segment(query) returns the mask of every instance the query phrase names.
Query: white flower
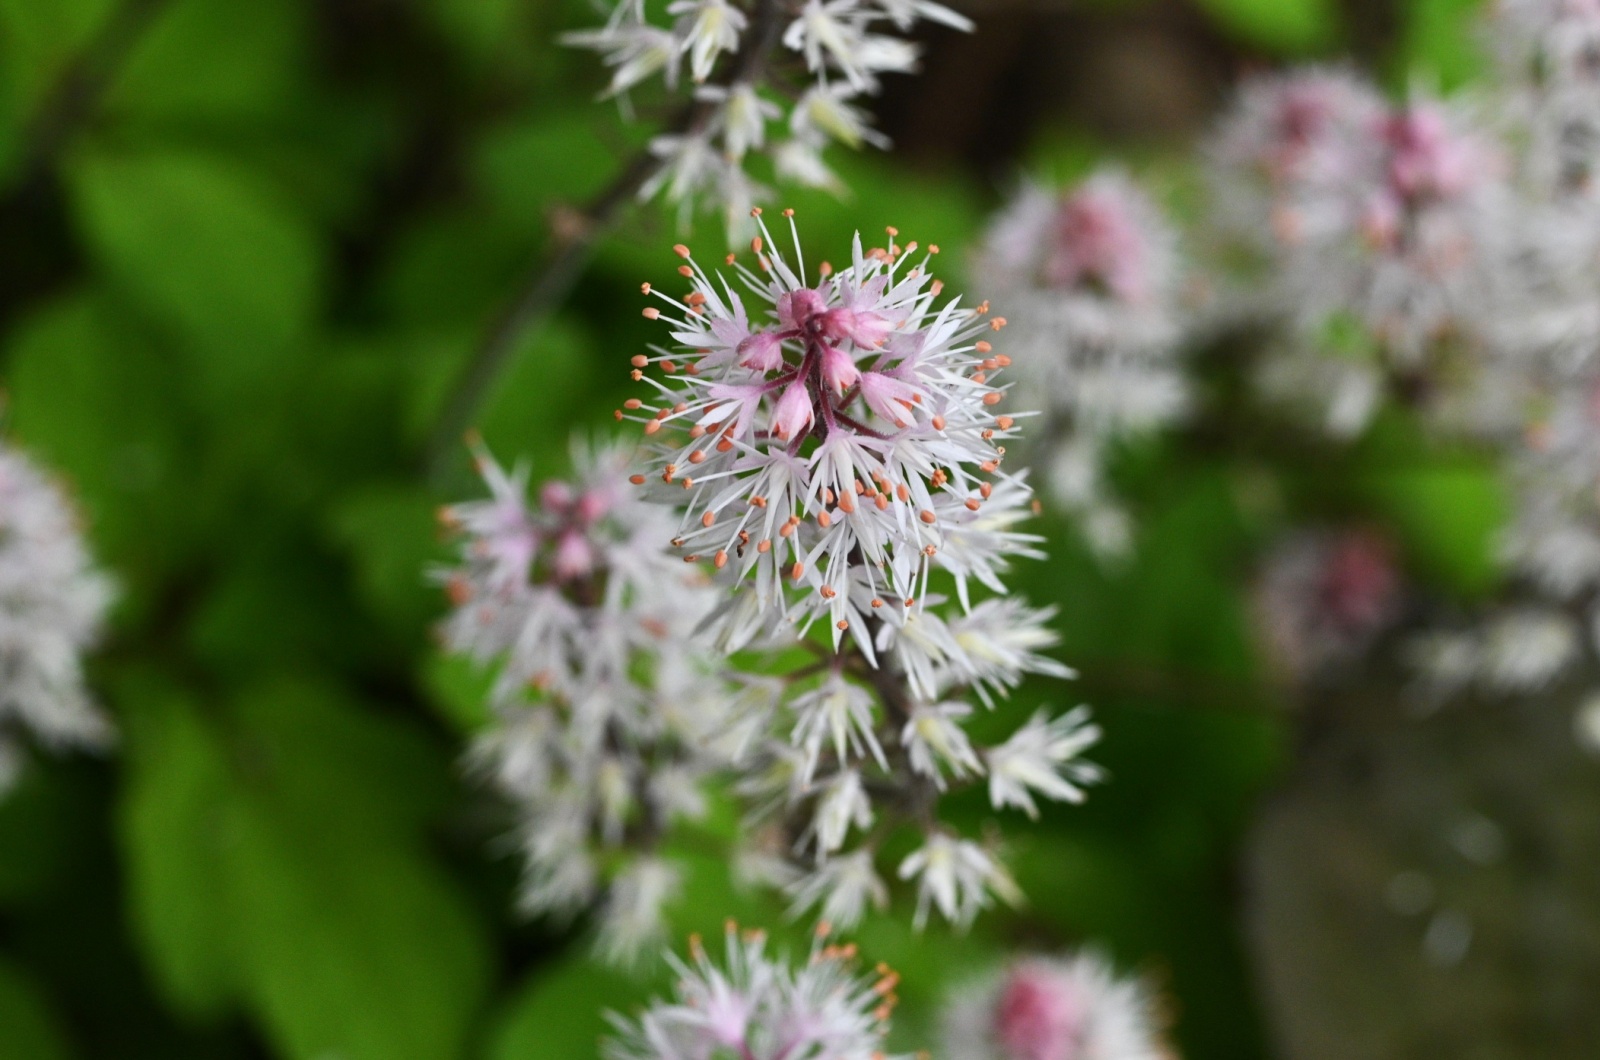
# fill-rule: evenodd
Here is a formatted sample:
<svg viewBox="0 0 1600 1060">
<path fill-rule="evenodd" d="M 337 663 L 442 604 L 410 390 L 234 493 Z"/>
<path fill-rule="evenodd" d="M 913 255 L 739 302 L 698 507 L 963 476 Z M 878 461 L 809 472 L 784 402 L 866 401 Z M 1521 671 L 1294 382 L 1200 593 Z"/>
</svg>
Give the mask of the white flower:
<svg viewBox="0 0 1600 1060">
<path fill-rule="evenodd" d="M 764 148 L 766 141 L 766 123 L 781 116 L 781 110 L 777 105 L 761 97 L 752 85 L 742 82 L 729 87 L 706 85 L 697 89 L 696 98 L 721 103 L 720 122 L 725 152 L 735 159 L 743 157 L 747 152 Z"/>
<path fill-rule="evenodd" d="M 1025 958 L 955 991 L 944 1009 L 942 1054 L 955 1060 L 1164 1060 L 1171 1055 L 1161 1037 L 1162 1020 L 1156 1000 L 1143 982 L 1118 977 L 1108 960 L 1093 952 L 1062 958 Z"/>
<path fill-rule="evenodd" d="M 1486 680 L 1504 690 L 1524 692 L 1538 691 L 1548 685 L 1576 659 L 1580 643 L 1578 629 L 1566 615 L 1552 611 L 1521 609 L 1500 616 L 1486 631 L 1483 666 Z"/>
<path fill-rule="evenodd" d="M 875 699 L 868 691 L 834 672 L 816 689 L 796 697 L 789 705 L 796 717 L 791 741 L 805 751 L 803 782 L 809 783 L 825 746 L 832 748 L 837 764 L 846 765 L 869 754 L 884 768 L 889 768 L 875 734 Z"/>
<path fill-rule="evenodd" d="M 659 838 L 677 819 L 698 813 L 705 775 L 726 762 L 712 734 L 732 737 L 728 718 L 735 697 L 707 653 L 692 640 L 698 620 L 708 611 L 714 594 L 702 577 L 668 555 L 660 543 L 672 530 L 665 514 L 632 498 L 623 452 L 578 450 L 575 481 L 550 480 L 539 488 L 537 505 L 528 503 L 526 468 L 507 475 L 483 450 L 477 456 L 492 497 L 447 508 L 442 520 L 461 537 L 459 564 L 440 573 L 455 607 L 441 631 L 447 649 L 494 668 L 493 724 L 475 741 L 471 761 L 515 807 L 527 868 L 520 904 L 531 913 L 569 915 L 596 900 L 606 883 L 602 863 L 626 873 L 629 834 Z M 645 876 L 618 892 L 640 896 Z M 620 953 L 615 931 L 608 930 L 605 946 Z"/>
<path fill-rule="evenodd" d="M 1040 710 L 1004 743 L 986 753 L 991 804 L 997 809 L 1007 805 L 1022 808 L 1032 819 L 1039 815 L 1032 792 L 1053 800 L 1077 803 L 1084 800 L 1083 786 L 1102 780 L 1103 775 L 1098 766 L 1077 759 L 1080 754 L 1099 740 L 1100 728 L 1090 723 L 1088 708 L 1080 707 L 1052 720 Z"/>
<path fill-rule="evenodd" d="M 859 93 L 848 85 L 824 85 L 813 86 L 803 94 L 793 109 L 790 120 L 791 132 L 799 140 L 815 139 L 820 136 L 835 140 L 853 148 L 865 143 L 881 148 L 889 147 L 888 139 L 870 127 L 867 113 L 847 102 Z"/>
<path fill-rule="evenodd" d="M 960 927 L 968 926 L 978 913 L 992 904 L 991 892 L 1011 902 L 1016 896 L 1015 885 L 998 862 L 976 843 L 935 831 L 926 837 L 923 846 L 906 857 L 899 866 L 898 875 L 901 880 L 918 879 L 918 894 L 914 925 L 919 931 L 925 926 L 930 908 L 936 908 L 946 920 Z"/>
<path fill-rule="evenodd" d="M 784 45 L 803 54 L 809 71 L 820 73 L 829 62 L 847 77 L 852 85 L 862 89 L 870 84 L 870 76 L 862 60 L 861 51 L 865 35 L 864 28 L 867 16 L 860 10 L 857 0 L 806 0 L 796 19 L 787 28 L 783 37 Z"/>
<path fill-rule="evenodd" d="M 600 920 L 597 948 L 606 959 L 616 964 L 627 964 L 637 959 L 645 949 L 658 945 L 665 934 L 664 908 L 682 890 L 679 871 L 662 859 L 646 857 L 634 861 L 621 871 L 612 882 Z"/>
<path fill-rule="evenodd" d="M 916 771 L 933 779 L 941 791 L 946 787 L 943 769 L 949 769 L 954 778 L 961 779 L 983 773 L 983 767 L 959 721 L 970 715 L 972 708 L 966 703 L 949 701 L 930 705 L 915 705 L 901 733 L 901 743 L 906 748 L 911 766 Z"/>
<path fill-rule="evenodd" d="M 602 53 L 605 65 L 615 68 L 604 96 L 614 96 L 625 92 L 658 73 L 662 74 L 669 88 L 676 84 L 679 57 L 682 50 L 679 40 L 669 31 L 646 23 L 625 19 L 615 19 L 602 29 L 566 33 L 561 37 L 562 42 L 571 46 L 591 49 Z"/>
<path fill-rule="evenodd" d="M 0 740 L 14 764 L 19 753 L 11 744 L 25 732 L 48 746 L 101 746 L 111 738 L 111 728 L 93 704 L 83 682 L 82 655 L 97 642 L 113 592 L 110 580 L 95 568 L 83 537 L 78 517 L 65 493 L 21 452 L 0 441 Z"/>
<path fill-rule="evenodd" d="M 877 911 L 886 908 L 889 898 L 887 886 L 876 872 L 873 853 L 864 849 L 832 858 L 812 868 L 789 885 L 787 889 L 793 900 L 790 914 L 797 915 L 817 906 L 821 921 L 847 931 L 858 924 L 869 906 Z"/>
<path fill-rule="evenodd" d="M 822 159 L 822 151 L 826 143 L 819 134 L 791 136 L 777 144 L 773 151 L 774 167 L 779 177 L 804 187 L 823 189 L 840 196 L 845 190 L 844 184 Z"/>
<path fill-rule="evenodd" d="M 748 24 L 747 15 L 726 0 L 676 0 L 666 8 L 668 14 L 678 16 L 677 28 L 681 41 L 680 49 L 689 55 L 691 75 L 697 83 L 708 79 L 719 53 L 735 51 L 739 45 L 740 34 Z"/>
<path fill-rule="evenodd" d="M 877 5 L 901 30 L 911 29 L 917 20 L 926 19 L 963 32 L 971 32 L 974 27 L 972 22 L 964 16 L 940 4 L 925 0 L 876 0 Z"/>
<path fill-rule="evenodd" d="M 860 830 L 870 826 L 874 818 L 871 801 L 864 790 L 860 774 L 854 770 L 844 770 L 824 784 L 816 801 L 812 829 L 819 857 L 824 857 L 841 848 L 852 825 Z"/>
<path fill-rule="evenodd" d="M 668 955 L 676 977 L 672 1001 L 655 1000 L 635 1021 L 611 1017 L 617 1033 L 601 1048 L 604 1060 L 709 1060 L 726 1055 L 744 1060 L 891 1060 L 885 1051 L 889 1005 L 884 1003 L 899 978 L 880 964 L 878 977 L 861 976 L 852 965 L 853 948 L 825 944 L 820 936 L 808 961 L 796 964 L 768 953 L 763 932 L 741 932 L 729 923 L 721 965 L 711 959 L 697 937 L 691 939 L 692 964 Z"/>
<path fill-rule="evenodd" d="M 950 301 L 938 304 L 940 286 L 926 273 L 929 260 L 894 242 L 868 253 L 857 238 L 849 267 L 808 286 L 797 241 L 792 264 L 776 249 L 763 223 L 758 257 L 766 276 L 736 266 L 742 293 L 725 277 L 709 275 L 689 258 L 690 291 L 682 302 L 651 288 L 677 312 L 667 317 L 651 306 L 645 315 L 667 321 L 678 349 L 634 360 L 655 396 L 630 402 L 618 415 L 643 422 L 647 436 L 673 427 L 658 443 L 652 476 L 685 511 L 677 543 L 687 554 L 753 583 L 762 608 L 807 623 L 826 613 L 837 646 L 846 631 L 869 659 L 875 658 L 867 616 L 913 609 L 931 568 L 939 567 L 947 528 L 957 530 L 1003 486 L 1026 488 L 998 472 L 1003 440 L 1011 436 L 1013 420 L 992 411 L 1004 394 L 992 378 L 1002 367 L 978 337 L 1004 325 Z M 663 380 L 642 373 L 651 363 L 661 366 Z"/>
</svg>

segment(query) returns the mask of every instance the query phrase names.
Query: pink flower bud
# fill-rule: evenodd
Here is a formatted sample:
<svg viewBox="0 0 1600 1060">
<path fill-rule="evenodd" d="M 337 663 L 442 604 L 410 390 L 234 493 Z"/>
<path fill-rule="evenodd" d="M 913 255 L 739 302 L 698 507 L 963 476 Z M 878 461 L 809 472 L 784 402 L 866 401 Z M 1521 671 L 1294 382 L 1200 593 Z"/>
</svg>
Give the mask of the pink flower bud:
<svg viewBox="0 0 1600 1060">
<path fill-rule="evenodd" d="M 824 382 L 838 394 L 842 394 L 845 389 L 856 382 L 860 374 L 852 356 L 835 347 L 828 346 L 822 348 L 821 361 L 821 371 Z"/>
<path fill-rule="evenodd" d="M 786 387 L 773 412 L 772 419 L 773 429 L 780 438 L 791 439 L 803 433 L 813 422 L 813 402 L 803 380 L 797 380 Z"/>
</svg>

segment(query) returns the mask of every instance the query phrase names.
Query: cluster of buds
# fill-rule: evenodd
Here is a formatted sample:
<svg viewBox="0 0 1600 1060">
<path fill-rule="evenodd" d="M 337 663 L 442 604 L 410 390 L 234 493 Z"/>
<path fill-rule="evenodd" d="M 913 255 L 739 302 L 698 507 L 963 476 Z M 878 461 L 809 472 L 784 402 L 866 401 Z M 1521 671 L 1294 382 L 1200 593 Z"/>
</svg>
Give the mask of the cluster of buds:
<svg viewBox="0 0 1600 1060">
<path fill-rule="evenodd" d="M 672 1001 L 656 1000 L 634 1021 L 613 1017 L 618 1033 L 603 1046 L 604 1060 L 707 1060 L 724 1056 L 741 1060 L 891 1060 L 885 1046 L 899 975 L 880 963 L 870 975 L 858 970 L 855 945 L 828 943 L 826 927 L 818 930 L 809 960 L 799 965 L 769 950 L 763 932 L 739 930 L 732 922 L 727 926 L 723 961 L 711 958 L 698 937 L 690 938 L 690 961 L 668 956 L 677 978 Z"/>
<path fill-rule="evenodd" d="M 477 462 L 492 496 L 444 509 L 442 520 L 461 540 L 459 565 L 439 573 L 455 607 L 441 630 L 447 649 L 494 668 L 493 723 L 473 748 L 474 762 L 518 811 L 517 831 L 527 862 L 522 902 L 530 913 L 572 915 L 602 899 L 601 948 L 622 960 L 656 939 L 679 875 L 659 847 L 672 822 L 704 813 L 703 779 L 718 763 L 715 746 L 731 687 L 690 636 L 713 597 L 705 578 L 667 555 L 661 540 L 672 532 L 663 512 L 632 497 L 626 478 L 627 454 L 615 449 L 576 452 L 574 481 L 548 480 L 529 503 L 526 468 L 508 474 L 480 447 Z"/>
<path fill-rule="evenodd" d="M 1387 386 L 1431 396 L 1459 373 L 1460 364 L 1483 353 L 1506 252 L 1510 203 L 1503 156 L 1491 138 L 1475 131 L 1458 108 L 1419 95 L 1391 105 L 1347 74 L 1315 71 L 1267 79 L 1246 87 L 1208 152 L 1218 193 L 1217 221 L 1236 242 L 1254 249 L 1262 260 L 1260 304 L 1251 307 L 1288 322 L 1288 342 L 1264 367 L 1263 384 L 1273 396 L 1311 407 L 1333 435 L 1351 435 L 1365 428 Z"/>
<path fill-rule="evenodd" d="M 937 248 L 896 241 L 867 251 L 857 236 L 848 268 L 820 264 L 809 281 L 796 235 L 792 259 L 778 250 L 758 213 L 754 270 L 729 254 L 725 272 L 708 272 L 680 245 L 682 296 L 644 285 L 657 302 L 643 312 L 668 327 L 674 344 L 634 358 L 634 375 L 652 394 L 629 402 L 616 416 L 641 423 L 655 447 L 649 471 L 632 476 L 636 486 L 682 512 L 672 544 L 689 564 L 707 570 L 724 592 L 707 628 L 724 653 L 802 638 L 817 661 L 771 681 L 771 696 L 744 698 L 741 781 L 775 871 L 800 908 L 820 906 L 828 919 L 846 926 L 888 897 L 876 860 L 886 837 L 907 822 L 922 831 L 922 843 L 897 867 L 900 878 L 917 880 L 919 925 L 932 909 L 960 924 L 1015 888 L 993 849 L 949 831 L 933 811 L 946 788 L 987 780 L 992 803 L 1036 813 L 1035 796 L 1076 802 L 1097 771 L 1077 756 L 1099 736 L 1081 709 L 1052 720 L 1041 713 L 998 747 L 976 748 L 964 728 L 974 699 L 989 707 L 1028 673 L 1067 678 L 1071 671 L 1042 653 L 1056 642 L 1045 611 L 1006 597 L 976 598 L 979 588 L 999 593 L 1010 557 L 1035 554 L 1036 539 L 1016 528 L 1033 504 L 1024 478 L 1000 470 L 1016 421 L 996 408 L 1005 395 L 996 378 L 1011 361 L 988 341 L 1006 322 L 946 299 L 927 269 Z M 825 644 L 806 636 L 825 621 Z"/>
<path fill-rule="evenodd" d="M 1063 958 L 1022 958 L 1008 967 L 956 992 L 945 1011 L 942 1055 L 954 1060 L 1167 1060 L 1172 1054 L 1162 1041 L 1163 1024 L 1154 997 L 1141 981 L 1119 978 L 1109 963 L 1094 953 L 1086 953 Z"/>
<path fill-rule="evenodd" d="M 654 19 L 644 0 L 616 0 L 603 28 L 567 34 L 565 42 L 599 52 L 613 72 L 606 94 L 620 97 L 658 75 L 669 91 L 677 91 L 685 60 L 694 98 L 684 127 L 656 137 L 649 146 L 660 167 L 640 191 L 646 199 L 663 192 L 686 220 L 700 204 L 715 203 L 724 209 L 731 235 L 743 229 L 748 208 L 769 194 L 749 175 L 749 157 L 766 153 L 779 180 L 842 192 L 842 184 L 822 159 L 824 148 L 832 141 L 851 147 L 888 145 L 855 100 L 878 90 L 882 73 L 914 71 L 919 52 L 903 35 L 924 19 L 966 32 L 972 25 L 966 18 L 931 0 L 805 0 L 793 4 L 770 0 L 674 0 Z"/>
<path fill-rule="evenodd" d="M 20 766 L 23 739 L 29 736 L 48 746 L 101 746 L 111 737 L 109 726 L 91 701 L 84 684 L 82 656 L 97 641 L 113 593 L 110 581 L 95 568 L 82 534 L 77 513 L 63 490 L 20 450 L 0 442 L 0 789 L 10 786 Z"/>
<path fill-rule="evenodd" d="M 1012 325 L 1007 344 L 1017 359 L 1022 396 L 1045 415 L 1029 441 L 1054 499 L 1080 520 L 1088 541 L 1102 554 L 1124 552 L 1131 536 L 1126 515 L 1103 481 L 1109 446 L 1129 434 L 1155 430 L 1176 420 L 1188 405 L 1187 385 L 1176 359 L 1181 331 L 1178 309 L 1179 263 L 1176 234 L 1151 198 L 1122 172 L 1106 169 L 1071 188 L 1056 190 L 1030 183 L 1023 186 L 992 223 L 974 271 L 992 285 L 993 297 L 1004 302 Z"/>
</svg>

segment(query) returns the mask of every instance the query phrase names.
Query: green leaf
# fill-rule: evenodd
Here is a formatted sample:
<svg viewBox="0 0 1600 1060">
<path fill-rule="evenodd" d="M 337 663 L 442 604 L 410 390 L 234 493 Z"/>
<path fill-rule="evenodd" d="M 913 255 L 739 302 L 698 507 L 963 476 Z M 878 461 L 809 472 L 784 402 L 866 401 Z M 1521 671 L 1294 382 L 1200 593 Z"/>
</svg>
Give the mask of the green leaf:
<svg viewBox="0 0 1600 1060">
<path fill-rule="evenodd" d="M 118 309 L 99 294 L 83 293 L 49 305 L 19 327 L 8 350 L 10 369 L 9 425 L 17 437 L 74 487 L 87 509 L 89 529 L 106 559 L 116 565 L 125 589 L 148 578 L 184 549 L 188 536 L 187 521 L 195 491 L 192 473 L 182 454 L 182 409 L 179 370 L 169 354 L 144 339 Z"/>
<path fill-rule="evenodd" d="M 1478 77 L 1486 67 L 1486 59 L 1481 43 L 1481 21 L 1479 16 L 1485 5 L 1483 0 L 1411 0 L 1405 6 L 1403 41 L 1400 51 L 1403 57 L 1402 77 L 1422 74 L 1433 87 L 1447 91 L 1460 87 Z"/>
<path fill-rule="evenodd" d="M 67 1060 L 72 1054 L 65 1037 L 42 994 L 21 971 L 8 963 L 0 961 L 0 1058 L 19 1060 Z"/>
<path fill-rule="evenodd" d="M 182 690 L 155 675 L 146 674 L 127 679 L 116 698 L 125 727 L 127 775 L 118 821 L 128 879 L 129 917 L 160 988 L 176 1008 L 198 1016 L 216 1016 L 231 1004 L 238 991 L 222 860 L 226 803 L 232 785 L 225 751 Z"/>
<path fill-rule="evenodd" d="M 486 989 L 489 958 L 482 930 L 448 880 L 425 855 L 415 831 L 437 806 L 439 788 L 450 776 L 407 731 L 357 712 L 314 686 L 286 683 L 262 688 L 241 703 L 243 782 L 226 808 L 230 841 L 223 855 L 236 936 L 256 1004 L 285 1055 L 310 1060 L 335 1055 L 354 1060 L 421 1060 L 460 1055 Z"/>
<path fill-rule="evenodd" d="M 1221 24 L 1224 30 L 1244 41 L 1282 55 L 1296 55 L 1325 49 L 1337 40 L 1340 11 L 1332 0 L 1198 0 L 1200 6 Z"/>
<path fill-rule="evenodd" d="M 532 232 L 543 234 L 549 222 L 549 210 L 558 205 L 576 207 L 598 192 L 617 166 L 618 149 L 595 136 L 595 118 L 592 107 L 586 107 L 523 120 L 489 131 L 480 142 L 475 166 L 478 180 L 503 215 Z"/>
<path fill-rule="evenodd" d="M 56 88 L 70 62 L 88 47 L 116 4 L 116 0 L 55 0 L 44 4 L 34 0 L 0 0 L 0 91 L 0 114 L 9 131 L 20 131 Z"/>
<path fill-rule="evenodd" d="M 598 1044 L 610 1031 L 604 1013 L 611 1011 L 630 1016 L 651 996 L 649 990 L 640 982 L 579 956 L 535 974 L 508 1007 L 486 1053 L 490 1060 L 594 1060 L 598 1053 Z"/>
<path fill-rule="evenodd" d="M 269 184 L 247 169 L 218 156 L 182 151 L 128 153 L 88 153 L 75 158 L 69 170 L 75 215 L 93 257 L 103 269 L 161 319 L 182 330 L 205 350 L 202 368 L 209 381 L 236 395 L 276 376 L 286 347 L 305 332 L 317 308 L 322 251 L 315 233 Z"/>
<path fill-rule="evenodd" d="M 436 506 L 424 489 L 410 485 L 374 485 L 357 492 L 340 502 L 331 514 L 329 531 L 336 544 L 345 549 L 355 567 L 358 588 L 372 613 L 407 634 L 417 634 L 442 610 L 440 590 L 428 581 L 429 566 L 442 560 Z"/>
<path fill-rule="evenodd" d="M 493 673 L 491 669 L 465 657 L 445 654 L 436 650 L 428 655 L 422 666 L 421 682 L 438 714 L 449 723 L 458 734 L 468 736 L 481 732 L 491 721 L 493 717 L 489 708 L 489 696 L 493 681 Z"/>
<path fill-rule="evenodd" d="M 267 117 L 282 110 L 299 89 L 297 65 L 306 61 L 303 44 L 305 7 L 290 0 L 253 0 L 247 4 L 226 0 L 169 0 L 142 32 L 106 96 L 104 107 L 121 118 L 150 121 L 239 121 Z"/>
<path fill-rule="evenodd" d="M 1510 510 L 1502 485 L 1489 469 L 1469 464 L 1401 468 L 1372 473 L 1364 488 L 1371 502 L 1399 530 L 1409 561 L 1419 573 L 1463 595 L 1481 595 L 1498 583 L 1501 569 L 1495 558 L 1494 541 Z"/>
</svg>

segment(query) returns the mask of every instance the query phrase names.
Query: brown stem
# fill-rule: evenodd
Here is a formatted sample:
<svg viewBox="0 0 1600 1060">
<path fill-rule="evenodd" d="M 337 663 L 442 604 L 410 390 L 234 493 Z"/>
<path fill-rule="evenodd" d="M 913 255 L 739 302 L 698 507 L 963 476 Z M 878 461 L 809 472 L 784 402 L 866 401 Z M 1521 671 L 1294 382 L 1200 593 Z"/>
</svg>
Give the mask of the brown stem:
<svg viewBox="0 0 1600 1060">
<path fill-rule="evenodd" d="M 436 485 L 442 484 L 450 465 L 451 454 L 517 351 L 520 339 L 563 302 L 581 276 L 598 241 L 615 226 L 628 203 L 636 199 L 641 189 L 663 170 L 667 160 L 646 149 L 639 151 L 608 186 L 578 212 L 576 222 L 549 254 L 534 265 L 511 300 L 489 325 L 451 388 L 425 452 L 427 472 Z M 780 0 L 756 0 L 750 31 L 727 76 L 715 83 L 723 87 L 757 81 L 764 73 L 770 53 L 778 46 L 782 26 Z M 702 133 L 717 111 L 717 103 L 699 99 L 685 106 L 670 127 L 679 136 Z"/>
<path fill-rule="evenodd" d="M 68 64 L 30 122 L 25 155 L 16 172 L 14 187 L 26 188 L 41 178 L 52 166 L 75 132 L 94 117 L 100 102 L 155 15 L 161 10 L 167 0 L 123 0 L 106 19 L 86 46 Z"/>
</svg>

